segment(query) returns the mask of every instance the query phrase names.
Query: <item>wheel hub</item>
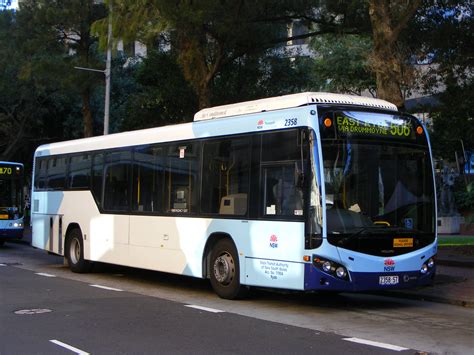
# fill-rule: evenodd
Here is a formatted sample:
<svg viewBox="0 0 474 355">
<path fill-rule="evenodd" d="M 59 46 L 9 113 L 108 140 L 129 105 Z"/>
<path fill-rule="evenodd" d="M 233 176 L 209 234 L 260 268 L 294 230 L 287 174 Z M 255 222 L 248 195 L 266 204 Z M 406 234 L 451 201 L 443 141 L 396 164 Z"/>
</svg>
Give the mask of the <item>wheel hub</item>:
<svg viewBox="0 0 474 355">
<path fill-rule="evenodd" d="M 76 238 L 74 238 L 71 243 L 70 251 L 71 261 L 75 264 L 77 264 L 80 259 L 81 252 L 81 248 L 80 243 Z"/>
<path fill-rule="evenodd" d="M 226 253 L 220 256 L 215 260 L 213 270 L 214 268 L 214 275 L 216 279 L 219 283 L 227 285 L 233 280 L 235 272 L 234 262 L 232 256 Z"/>
</svg>

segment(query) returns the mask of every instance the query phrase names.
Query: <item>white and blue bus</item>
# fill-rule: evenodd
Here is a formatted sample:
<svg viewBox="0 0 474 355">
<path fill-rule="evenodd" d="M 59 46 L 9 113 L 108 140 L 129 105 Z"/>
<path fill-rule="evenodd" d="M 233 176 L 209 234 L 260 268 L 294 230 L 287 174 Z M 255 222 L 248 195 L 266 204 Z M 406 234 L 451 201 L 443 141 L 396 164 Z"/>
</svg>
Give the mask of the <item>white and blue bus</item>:
<svg viewBox="0 0 474 355">
<path fill-rule="evenodd" d="M 4 245 L 5 241 L 12 240 L 17 240 L 22 238 L 24 229 L 24 199 L 23 195 L 24 175 L 24 166 L 20 163 L 0 161 L 0 246 Z"/>
<path fill-rule="evenodd" d="M 326 93 L 303 93 L 205 109 L 195 114 L 195 122 L 44 145 L 35 150 L 32 201 L 33 246 L 64 256 L 73 272 L 87 272 L 95 261 L 210 279 L 214 291 L 222 298 L 240 298 L 251 286 L 308 291 L 363 291 L 414 287 L 430 283 L 435 273 L 436 237 L 436 207 L 432 161 L 427 132 L 417 118 L 399 113 L 394 105 L 382 100 Z"/>
</svg>

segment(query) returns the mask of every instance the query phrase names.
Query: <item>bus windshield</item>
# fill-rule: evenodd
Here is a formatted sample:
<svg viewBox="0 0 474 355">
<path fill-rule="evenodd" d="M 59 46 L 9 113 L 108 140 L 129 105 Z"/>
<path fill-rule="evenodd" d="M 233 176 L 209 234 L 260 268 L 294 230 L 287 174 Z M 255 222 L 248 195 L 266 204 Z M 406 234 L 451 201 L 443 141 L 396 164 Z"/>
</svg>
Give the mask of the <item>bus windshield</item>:
<svg viewBox="0 0 474 355">
<path fill-rule="evenodd" d="M 427 147 L 375 140 L 367 141 L 361 140 L 338 139 L 323 141 L 324 172 L 326 195 L 327 223 L 328 234 L 362 235 L 385 230 L 394 233 L 407 232 L 425 234 L 434 234 L 434 199 L 433 182 L 430 155 Z"/>
<path fill-rule="evenodd" d="M 8 219 L 16 219 L 22 216 L 22 199 L 23 201 L 22 192 L 22 176 L 6 176 L 0 175 L 0 214 L 4 215 L 4 216 L 8 215 Z"/>
</svg>

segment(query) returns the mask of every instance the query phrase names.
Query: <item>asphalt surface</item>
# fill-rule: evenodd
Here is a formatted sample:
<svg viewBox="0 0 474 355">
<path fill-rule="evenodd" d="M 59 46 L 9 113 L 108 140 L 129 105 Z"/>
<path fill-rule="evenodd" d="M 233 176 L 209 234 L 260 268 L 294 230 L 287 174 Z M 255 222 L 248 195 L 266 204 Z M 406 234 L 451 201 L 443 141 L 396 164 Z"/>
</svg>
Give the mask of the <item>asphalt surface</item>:
<svg viewBox="0 0 474 355">
<path fill-rule="evenodd" d="M 5 265 L 0 267 L 0 340 L 0 354 L 65 354 L 73 352 L 80 354 L 142 354 L 147 353 L 212 354 L 241 353 L 273 354 L 277 353 L 294 354 L 316 353 L 333 354 L 391 354 L 394 350 L 375 345 L 353 342 L 362 340 L 253 318 L 214 309 L 194 308 L 199 306 L 170 301 L 97 285 L 93 285 Z M 399 348 L 398 353 L 413 354 L 415 350 Z"/>
<path fill-rule="evenodd" d="M 30 330 L 45 335 L 59 334 L 45 341 L 56 340 L 90 353 L 98 353 L 95 347 L 104 346 L 101 342 L 112 342 L 111 349 L 116 341 L 120 345 L 121 339 L 113 339 L 116 332 L 122 337 L 124 333 L 115 326 L 126 327 L 128 323 L 123 320 L 129 318 L 132 325 L 130 342 L 154 342 L 147 337 L 154 335 L 147 330 L 140 330 L 140 325 L 162 329 L 153 307 L 169 308 L 167 304 L 156 304 L 149 299 L 145 304 L 150 304 L 151 310 L 144 309 L 137 322 L 130 310 L 136 310 L 142 296 L 181 305 L 198 305 L 222 310 L 235 316 L 260 320 L 262 328 L 274 323 L 284 327 L 304 328 L 312 335 L 317 346 L 309 349 L 317 353 L 331 353 L 336 348 L 338 353 L 359 352 L 347 347 L 345 339 L 353 337 L 427 351 L 431 354 L 466 354 L 472 351 L 474 309 L 443 304 L 409 299 L 405 296 L 354 294 L 342 294 L 335 296 L 294 293 L 278 293 L 268 290 L 254 290 L 250 298 L 243 301 L 228 301 L 219 299 L 211 290 L 208 281 L 168 274 L 96 263 L 92 274 L 72 274 L 60 257 L 32 248 L 25 243 L 8 243 L 0 252 L 0 274 L 6 273 L 9 283 L 0 276 L 0 354 L 45 353 L 71 353 L 63 350 L 53 351 L 43 350 L 45 337 L 38 338 L 36 351 L 16 351 L 19 341 L 19 349 L 23 349 L 22 336 L 30 332 L 29 323 L 10 323 L 11 319 L 1 317 L 16 310 L 49 309 L 66 314 L 61 318 L 56 318 L 51 322 L 38 322 L 49 319 L 51 312 L 37 315 L 36 329 Z M 85 343 L 87 348 L 81 347 L 82 343 L 70 342 L 76 339 L 69 333 L 88 328 L 103 333 L 97 343 Z M 88 296 L 92 284 L 122 289 L 128 292 L 105 289 L 94 290 L 104 297 L 103 304 L 95 306 L 95 297 Z M 179 324 L 183 327 L 192 327 L 198 335 L 201 331 L 201 320 L 179 316 Z M 334 344 L 328 350 L 318 347 L 320 336 L 340 334 L 333 339 Z M 454 278 L 460 278 L 470 269 L 440 266 L 438 270 L 449 269 Z M 155 342 L 155 348 L 146 349 L 137 347 L 135 352 L 126 347 L 123 353 L 161 353 Z M 214 340 L 221 343 L 233 338 L 216 330 Z M 251 334 L 247 335 L 242 330 L 240 342 L 260 342 Z M 34 279 L 15 277 L 17 269 L 31 273 Z M 224 330 L 231 318 L 210 318 L 221 323 Z M 7 335 L 1 328 L 10 324 L 14 329 Z M 28 322 L 33 320 L 28 314 L 15 314 Z M 70 286 L 70 282 L 78 282 L 86 288 L 83 295 L 81 286 Z M 187 353 L 186 348 L 175 347 L 173 352 Z M 172 333 L 188 334 L 180 328 L 173 328 Z M 242 347 L 228 352 L 247 352 L 248 348 Z M 268 341 L 269 336 L 256 332 L 259 337 Z M 84 331 L 85 337 L 93 339 L 94 335 Z M 284 332 L 275 331 L 275 336 L 284 337 Z M 107 299 L 109 295 L 113 303 L 107 308 Z M 156 341 L 165 342 L 164 338 L 155 335 Z M 4 292 L 7 287 L 12 290 L 8 295 Z M 80 317 L 91 317 L 93 323 Z M 144 333 L 145 340 L 139 338 L 139 333 Z M 253 328 L 246 327 L 246 332 L 253 332 Z M 192 344 L 199 350 L 200 342 Z M 153 315 L 152 319 L 145 318 L 148 313 Z M 434 284 L 439 293 L 441 285 Z M 37 299 L 46 303 L 34 304 Z M 57 278 L 52 278 L 45 274 L 54 274 Z M 451 278 L 445 285 L 453 285 Z M 285 339 L 276 338 L 276 344 Z M 231 321 L 234 326 L 239 326 L 238 322 Z M 72 314 L 67 313 L 69 309 L 75 310 Z M 9 307 L 2 309 L 3 302 Z M 69 295 L 67 290 L 72 290 L 73 295 Z M 41 291 L 44 283 L 46 291 Z M 56 290 L 64 286 L 66 290 Z M 300 348 L 306 352 L 309 348 Z M 289 334 L 297 336 L 298 332 Z"/>
</svg>

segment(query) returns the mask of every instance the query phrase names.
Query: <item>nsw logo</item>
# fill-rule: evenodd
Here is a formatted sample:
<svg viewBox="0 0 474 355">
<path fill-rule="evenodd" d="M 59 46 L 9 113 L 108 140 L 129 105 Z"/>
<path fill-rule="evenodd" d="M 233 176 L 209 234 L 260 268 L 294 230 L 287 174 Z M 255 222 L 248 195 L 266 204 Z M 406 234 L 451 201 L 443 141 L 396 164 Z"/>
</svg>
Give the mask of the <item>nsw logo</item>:
<svg viewBox="0 0 474 355">
<path fill-rule="evenodd" d="M 260 119 L 257 123 L 257 129 L 262 129 L 264 124 L 264 120 Z"/>
<path fill-rule="evenodd" d="M 386 272 L 390 272 L 395 271 L 395 261 L 393 259 L 389 258 L 388 258 L 384 260 L 384 271 Z"/>
<path fill-rule="evenodd" d="M 277 248 L 278 246 L 278 237 L 275 235 L 271 235 L 270 238 L 270 244 L 269 244 L 271 248 Z"/>
</svg>

